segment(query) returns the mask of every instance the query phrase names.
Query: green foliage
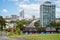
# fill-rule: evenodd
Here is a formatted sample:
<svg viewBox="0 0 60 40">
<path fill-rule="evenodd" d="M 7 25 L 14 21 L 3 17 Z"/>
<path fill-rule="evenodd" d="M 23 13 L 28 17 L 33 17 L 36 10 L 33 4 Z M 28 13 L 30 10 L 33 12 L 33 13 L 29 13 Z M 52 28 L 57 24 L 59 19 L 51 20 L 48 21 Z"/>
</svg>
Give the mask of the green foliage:
<svg viewBox="0 0 60 40">
<path fill-rule="evenodd" d="M 60 24 L 58 21 L 58 23 L 54 22 L 52 22 L 51 21 L 50 26 L 57 27 L 58 26 L 59 28 Z"/>
<path fill-rule="evenodd" d="M 45 31 L 45 27 L 40 27 L 39 25 L 36 29 L 39 31 Z"/>
<path fill-rule="evenodd" d="M 21 34 L 21 30 L 18 28 L 11 28 L 9 33 L 8 36 L 15 35 L 20 35 Z"/>
<path fill-rule="evenodd" d="M 23 26 L 24 24 L 20 22 L 18 22 L 17 25 L 17 27 L 21 29 L 22 30 L 23 30 Z"/>
<path fill-rule="evenodd" d="M 56 26 L 56 22 L 52 22 L 51 21 L 50 26 L 54 26 L 52 27 Z"/>
<path fill-rule="evenodd" d="M 38 21 L 34 23 L 35 26 L 38 31 L 45 31 L 45 27 L 41 27 L 39 23 L 39 21 Z"/>
<path fill-rule="evenodd" d="M 19 21 L 17 23 L 17 28 L 20 28 L 20 30 L 23 30 L 24 26 L 24 25 L 28 25 L 31 21 L 23 20 Z"/>
<path fill-rule="evenodd" d="M 16 23 L 18 21 L 15 21 L 11 20 L 10 23 Z"/>
<path fill-rule="evenodd" d="M 11 28 L 6 30 L 10 32 L 9 33 L 8 36 L 15 35 L 19 35 L 23 34 L 22 31 L 24 27 L 24 25 L 28 25 L 30 22 L 31 21 L 21 20 L 22 21 L 18 21 L 17 24 L 16 28 Z"/>
<path fill-rule="evenodd" d="M 34 23 L 35 27 L 36 27 L 40 26 L 39 21 L 38 21 Z"/>
<path fill-rule="evenodd" d="M 5 27 L 6 24 L 4 23 L 6 22 L 2 16 L 0 16 L 0 28 L 1 32 L 3 29 L 3 25 Z"/>
<path fill-rule="evenodd" d="M 60 26 L 60 23 L 56 23 L 56 26 Z"/>
</svg>

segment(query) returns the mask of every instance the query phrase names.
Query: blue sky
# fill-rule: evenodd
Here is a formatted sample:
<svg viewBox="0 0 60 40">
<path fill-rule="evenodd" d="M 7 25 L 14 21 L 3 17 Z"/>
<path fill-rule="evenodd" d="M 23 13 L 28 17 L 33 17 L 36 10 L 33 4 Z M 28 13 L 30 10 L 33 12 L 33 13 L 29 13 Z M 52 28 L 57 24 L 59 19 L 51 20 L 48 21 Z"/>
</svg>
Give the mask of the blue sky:
<svg viewBox="0 0 60 40">
<path fill-rule="evenodd" d="M 21 14 L 19 14 L 21 10 L 24 10 L 25 14 L 25 18 L 31 18 L 33 14 L 34 16 L 35 14 L 36 18 L 39 18 L 40 14 L 40 5 L 46 1 L 51 1 L 51 2 L 56 4 L 56 18 L 59 18 L 60 16 L 60 0 L 0 0 L 0 16 L 6 17 L 5 16 L 18 15 L 19 16 Z"/>
</svg>

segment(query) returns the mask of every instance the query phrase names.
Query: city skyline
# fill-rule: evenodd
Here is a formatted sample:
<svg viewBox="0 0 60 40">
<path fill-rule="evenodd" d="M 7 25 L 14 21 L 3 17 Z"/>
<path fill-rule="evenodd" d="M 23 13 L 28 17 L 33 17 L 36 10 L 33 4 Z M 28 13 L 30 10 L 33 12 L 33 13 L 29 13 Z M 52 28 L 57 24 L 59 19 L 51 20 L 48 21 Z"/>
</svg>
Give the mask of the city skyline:
<svg viewBox="0 0 60 40">
<path fill-rule="evenodd" d="M 46 1 L 49 1 L 47 0 L 0 0 L 0 16 L 4 16 L 2 17 L 13 15 L 19 15 L 20 11 L 23 10 L 24 10 L 25 14 L 25 19 L 27 17 L 28 18 L 32 18 L 32 15 L 35 15 L 38 19 L 40 16 L 40 5 Z M 60 18 L 60 13 L 59 15 L 60 11 L 60 0 L 48 0 L 51 1 L 51 2 L 56 4 L 56 18 Z"/>
</svg>

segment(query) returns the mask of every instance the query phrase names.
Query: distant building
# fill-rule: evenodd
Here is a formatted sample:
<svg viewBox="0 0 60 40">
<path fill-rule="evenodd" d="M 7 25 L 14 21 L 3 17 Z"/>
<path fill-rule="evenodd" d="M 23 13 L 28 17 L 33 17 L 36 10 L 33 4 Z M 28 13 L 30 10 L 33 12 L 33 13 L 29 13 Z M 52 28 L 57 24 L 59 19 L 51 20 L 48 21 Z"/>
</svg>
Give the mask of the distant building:
<svg viewBox="0 0 60 40">
<path fill-rule="evenodd" d="M 17 21 L 17 16 L 15 15 L 10 16 L 12 17 L 6 16 L 5 21 L 6 21 L 5 25 L 6 23 L 6 28 L 11 28 L 16 27 L 16 25 L 15 21 Z"/>
<path fill-rule="evenodd" d="M 35 20 L 35 16 L 33 14 L 32 19 Z"/>
<path fill-rule="evenodd" d="M 19 16 L 15 15 L 11 15 L 11 20 L 15 21 L 19 19 Z"/>
<path fill-rule="evenodd" d="M 60 22 L 60 18 L 56 18 L 56 22 Z"/>
<path fill-rule="evenodd" d="M 6 28 L 15 28 L 17 24 L 15 23 L 8 23 L 7 25 L 6 23 Z"/>
<path fill-rule="evenodd" d="M 12 20 L 13 19 L 17 19 L 17 15 L 11 15 Z"/>
<path fill-rule="evenodd" d="M 46 31 L 56 31 L 56 28 L 54 27 L 46 27 Z"/>
<path fill-rule="evenodd" d="M 23 9 L 20 13 L 20 18 L 24 19 L 24 11 Z"/>
<path fill-rule="evenodd" d="M 4 17 L 7 19 L 12 18 L 9 16 Z"/>
<path fill-rule="evenodd" d="M 11 19 L 11 17 L 10 16 L 6 16 L 5 20 L 7 25 L 7 23 L 10 23 Z"/>
<path fill-rule="evenodd" d="M 45 26 L 49 25 L 50 22 L 55 21 L 55 4 L 50 3 L 52 2 L 47 1 L 41 5 L 40 8 L 40 25 L 43 27 L 47 27 Z"/>
</svg>

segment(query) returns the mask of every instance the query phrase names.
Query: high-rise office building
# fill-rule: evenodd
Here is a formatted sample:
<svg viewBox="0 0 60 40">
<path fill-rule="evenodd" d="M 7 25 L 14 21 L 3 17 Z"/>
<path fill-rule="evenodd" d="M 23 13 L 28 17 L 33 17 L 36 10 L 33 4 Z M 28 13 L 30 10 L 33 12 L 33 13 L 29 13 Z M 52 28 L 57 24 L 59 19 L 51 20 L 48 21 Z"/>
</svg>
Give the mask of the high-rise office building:
<svg viewBox="0 0 60 40">
<path fill-rule="evenodd" d="M 24 11 L 23 9 L 20 13 L 20 16 L 23 20 L 24 18 Z"/>
<path fill-rule="evenodd" d="M 15 15 L 11 15 L 11 19 L 12 21 L 16 21 L 19 20 L 19 16 Z"/>
<path fill-rule="evenodd" d="M 52 2 L 47 1 L 41 5 L 40 6 L 40 24 L 42 27 L 46 27 L 48 25 L 53 21 L 55 21 L 55 4 L 50 3 Z"/>
<path fill-rule="evenodd" d="M 12 20 L 13 19 L 17 19 L 17 15 L 11 15 Z"/>
<path fill-rule="evenodd" d="M 32 15 L 32 19 L 35 20 L 35 15 Z"/>
</svg>

